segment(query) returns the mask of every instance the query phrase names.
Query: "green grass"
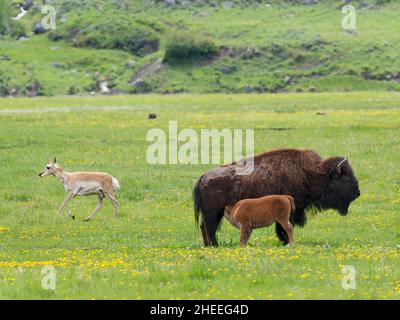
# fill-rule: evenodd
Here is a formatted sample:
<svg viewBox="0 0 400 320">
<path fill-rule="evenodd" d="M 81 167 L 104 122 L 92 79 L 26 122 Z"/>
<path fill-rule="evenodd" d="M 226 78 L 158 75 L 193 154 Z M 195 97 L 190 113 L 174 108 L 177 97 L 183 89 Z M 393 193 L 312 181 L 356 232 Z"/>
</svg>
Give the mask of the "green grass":
<svg viewBox="0 0 400 320">
<path fill-rule="evenodd" d="M 363 7 L 357 2 L 353 3 L 357 11 L 357 33 L 348 33 L 341 28 L 342 15 L 339 4 L 333 1 L 322 1 L 317 5 L 308 6 L 269 1 L 270 5 L 240 5 L 236 3 L 230 10 L 220 6 L 214 7 L 207 5 L 186 7 L 178 6 L 171 8 L 159 3 L 151 5 L 146 1 L 131 2 L 130 10 L 126 11 L 107 1 L 95 1 L 103 4 L 102 11 L 97 10 L 94 1 L 86 0 L 74 5 L 66 5 L 73 0 L 58 0 L 53 3 L 61 7 L 55 32 L 65 39 L 57 42 L 48 40 L 47 35 L 31 36 L 29 31 L 32 23 L 40 19 L 42 14 L 33 11 L 23 21 L 30 39 L 21 43 L 8 39 L 0 40 L 0 94 L 2 86 L 7 89 L 5 95 L 15 89 L 18 95 L 28 95 L 31 82 L 36 79 L 41 85 L 43 95 L 64 95 L 70 92 L 84 94 L 93 91 L 98 92 L 98 79 L 107 79 L 115 92 L 131 93 L 138 89 L 131 85 L 133 77 L 143 66 L 164 56 L 166 45 L 171 36 L 182 31 L 195 37 L 201 35 L 211 39 L 220 49 L 220 54 L 211 60 L 177 64 L 167 64 L 155 72 L 142 76 L 149 90 L 155 93 L 185 92 L 192 93 L 225 93 L 319 91 L 400 91 L 400 70 L 398 66 L 399 39 L 399 22 L 397 15 L 400 5 L 396 0 L 377 6 L 375 0 L 362 1 L 369 6 Z M 99 50 L 94 48 L 126 48 L 130 39 L 135 43 L 143 38 L 142 33 L 148 34 L 149 39 L 159 39 L 159 50 L 144 56 L 133 50 Z M 71 29 L 82 30 L 75 38 L 70 36 Z M 221 67 L 231 68 L 232 72 L 227 74 L 221 73 Z M 130 60 L 135 60 L 136 64 L 129 68 L 125 67 Z M 114 43 L 123 38 L 127 40 L 118 46 Z M 67 16 L 66 24 L 59 21 L 62 16 Z"/>
<path fill-rule="evenodd" d="M 398 299 L 400 295 L 399 269 L 400 265 L 399 198 L 400 94 L 376 92 L 355 93 L 255 95 L 156 95 L 136 96 L 11 99 L 0 99 L 0 299 L 102 299 L 107 298 L 130 299 L 248 299 Z M 167 128 L 170 120 L 177 120 L 180 128 L 255 128 L 255 152 L 282 147 L 312 148 L 325 157 L 340 155 L 348 156 L 359 180 L 362 196 L 351 205 L 349 215 L 343 218 L 331 210 L 311 216 L 305 229 L 295 229 L 295 243 L 291 248 L 282 247 L 276 239 L 273 227 L 254 231 L 248 247 L 239 248 L 239 232 L 224 221 L 219 234 L 220 248 L 203 248 L 200 231 L 195 228 L 191 198 L 193 181 L 214 165 L 181 165 L 149 166 L 146 161 L 146 134 L 151 127 Z M 78 220 L 54 214 L 65 194 L 62 185 L 53 178 L 40 178 L 36 175 L 42 170 L 48 158 L 54 156 L 68 170 L 99 170 L 111 172 L 120 180 L 122 188 L 118 195 L 121 206 L 119 219 L 113 221 L 111 204 L 107 204 L 89 224 L 81 220 L 95 207 L 96 197 L 73 199 L 70 208 Z M 48 265 L 55 266 L 57 273 L 57 286 L 55 292 L 41 289 L 41 269 Z M 357 274 L 355 291 L 341 289 L 343 265 L 354 265 Z M 120 106 L 131 107 L 118 110 L 82 110 L 82 106 Z M 149 112 L 157 112 L 157 120 L 150 121 L 146 119 Z M 293 128 L 286 131 L 269 130 L 276 127 Z"/>
</svg>

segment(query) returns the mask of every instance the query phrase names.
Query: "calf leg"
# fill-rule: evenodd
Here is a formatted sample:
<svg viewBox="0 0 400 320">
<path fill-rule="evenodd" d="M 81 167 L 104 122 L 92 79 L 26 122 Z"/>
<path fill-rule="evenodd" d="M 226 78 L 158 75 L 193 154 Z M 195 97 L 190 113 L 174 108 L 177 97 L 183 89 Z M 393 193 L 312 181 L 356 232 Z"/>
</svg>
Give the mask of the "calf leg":
<svg viewBox="0 0 400 320">
<path fill-rule="evenodd" d="M 297 225 L 303 228 L 307 221 L 307 218 L 304 209 L 297 208 L 295 212 L 290 215 L 290 222 L 292 226 L 292 229 Z M 279 239 L 283 244 L 287 245 L 289 242 L 288 235 L 286 231 L 282 226 L 280 223 L 276 223 L 276 233 Z"/>
<path fill-rule="evenodd" d="M 242 247 L 246 246 L 247 243 L 250 237 L 252 231 L 250 227 L 241 225 L 240 228 L 241 235 L 240 238 L 240 244 Z"/>
<path fill-rule="evenodd" d="M 282 224 L 276 223 L 275 227 L 276 229 L 276 234 L 279 239 L 284 245 L 288 244 L 288 236 L 284 228 L 280 225 Z"/>
<path fill-rule="evenodd" d="M 288 245 L 292 243 L 293 241 L 293 225 L 288 221 L 284 222 L 279 222 L 279 223 L 285 232 L 286 232 L 288 241 L 287 243 Z"/>
<path fill-rule="evenodd" d="M 84 221 L 88 221 L 92 219 L 95 214 L 102 208 L 102 204 L 104 197 L 104 195 L 102 191 L 100 191 L 98 195 L 98 204 L 94 211 L 86 218 L 85 217 Z"/>
</svg>

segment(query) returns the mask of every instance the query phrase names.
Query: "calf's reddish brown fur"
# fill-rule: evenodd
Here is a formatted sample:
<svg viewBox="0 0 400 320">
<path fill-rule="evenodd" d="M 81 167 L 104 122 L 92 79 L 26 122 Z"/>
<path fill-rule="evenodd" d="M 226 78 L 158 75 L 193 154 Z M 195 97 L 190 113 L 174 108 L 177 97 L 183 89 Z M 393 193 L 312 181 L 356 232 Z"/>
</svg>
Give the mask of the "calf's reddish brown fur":
<svg viewBox="0 0 400 320">
<path fill-rule="evenodd" d="M 245 246 L 249 239 L 253 229 L 272 225 L 275 222 L 281 225 L 287 234 L 289 244 L 293 242 L 293 226 L 290 222 L 290 215 L 295 212 L 295 205 L 293 197 L 286 195 L 270 195 L 259 198 L 251 199 L 245 199 L 238 202 L 233 206 L 227 205 L 224 210 L 224 216 L 231 224 L 240 229 L 241 234 L 240 239 L 241 246 Z"/>
</svg>

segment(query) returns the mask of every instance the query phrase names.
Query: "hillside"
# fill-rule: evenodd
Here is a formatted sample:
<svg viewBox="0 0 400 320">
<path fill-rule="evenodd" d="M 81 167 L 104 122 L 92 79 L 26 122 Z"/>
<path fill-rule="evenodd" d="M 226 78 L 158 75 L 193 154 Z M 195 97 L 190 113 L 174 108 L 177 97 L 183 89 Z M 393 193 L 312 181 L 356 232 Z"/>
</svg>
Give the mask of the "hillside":
<svg viewBox="0 0 400 320">
<path fill-rule="evenodd" d="M 399 1 L 370 0 L 353 1 L 357 15 L 357 31 L 349 32 L 341 28 L 343 1 L 274 1 L 128 1 L 54 0 L 46 1 L 57 8 L 56 30 L 32 33 L 32 26 L 43 18 L 40 1 L 35 1 L 24 18 L 17 22 L 13 20 L 8 30 L 3 30 L 0 42 L 0 96 L 21 96 L 113 93 L 176 93 L 180 92 L 201 93 L 301 92 L 384 90 L 400 91 L 400 64 L 397 59 L 400 48 L 400 22 L 397 17 L 400 7 Z M 17 16 L 19 9 L 15 0 L 11 5 L 10 16 Z"/>
</svg>

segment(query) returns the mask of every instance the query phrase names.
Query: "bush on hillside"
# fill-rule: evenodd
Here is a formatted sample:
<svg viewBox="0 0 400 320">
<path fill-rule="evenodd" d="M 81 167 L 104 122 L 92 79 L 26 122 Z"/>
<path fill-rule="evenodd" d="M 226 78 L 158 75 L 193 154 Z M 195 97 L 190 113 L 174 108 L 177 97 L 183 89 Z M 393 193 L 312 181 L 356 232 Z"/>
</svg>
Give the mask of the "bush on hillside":
<svg viewBox="0 0 400 320">
<path fill-rule="evenodd" d="M 10 27 L 10 18 L 11 6 L 11 2 L 8 0 L 4 0 L 0 1 L 0 35 L 5 35 L 9 33 Z"/>
<path fill-rule="evenodd" d="M 17 39 L 23 36 L 26 36 L 26 32 L 25 28 L 19 21 L 11 20 L 9 34 L 12 38 Z"/>
<path fill-rule="evenodd" d="M 183 62 L 191 62 L 200 60 L 209 59 L 213 57 L 218 54 L 218 48 L 215 43 L 211 40 L 207 38 L 186 33 L 179 33 L 181 34 L 176 34 L 170 38 L 166 46 L 165 54 L 164 58 L 164 62 L 170 63 Z"/>
<path fill-rule="evenodd" d="M 6 96 L 10 94 L 10 88 L 9 83 L 10 79 L 8 76 L 4 75 L 0 75 L 0 97 L 2 97 Z"/>
<path fill-rule="evenodd" d="M 130 19 L 129 17 L 116 17 L 110 12 L 108 17 L 105 13 L 101 14 L 97 12 L 90 11 L 82 15 L 70 16 L 67 21 L 66 25 L 49 34 L 49 39 L 56 41 L 63 39 L 77 47 L 89 47 L 97 49 L 117 49 L 125 51 L 138 56 L 143 56 L 158 51 L 159 47 L 159 40 L 155 34 L 154 30 L 161 31 L 156 23 L 149 21 L 142 21 Z M 103 18 L 107 16 L 107 19 Z"/>
<path fill-rule="evenodd" d="M 73 45 L 79 47 L 90 47 L 98 49 L 117 49 L 129 52 L 132 54 L 139 56 L 144 56 L 159 50 L 159 40 L 153 35 L 140 28 L 134 28 L 132 29 L 128 26 L 110 25 L 112 24 L 104 25 L 100 24 L 91 28 L 79 31 L 73 38 Z"/>
<path fill-rule="evenodd" d="M 18 21 L 11 19 L 13 10 L 12 9 L 12 5 L 10 0 L 0 0 L 0 36 L 10 36 L 16 38 L 26 35 L 25 30 L 22 24 Z"/>
</svg>

